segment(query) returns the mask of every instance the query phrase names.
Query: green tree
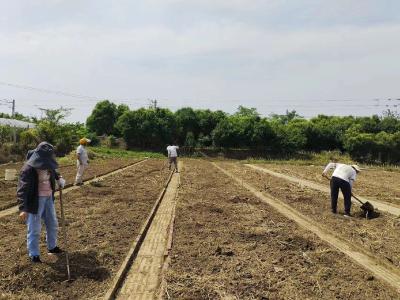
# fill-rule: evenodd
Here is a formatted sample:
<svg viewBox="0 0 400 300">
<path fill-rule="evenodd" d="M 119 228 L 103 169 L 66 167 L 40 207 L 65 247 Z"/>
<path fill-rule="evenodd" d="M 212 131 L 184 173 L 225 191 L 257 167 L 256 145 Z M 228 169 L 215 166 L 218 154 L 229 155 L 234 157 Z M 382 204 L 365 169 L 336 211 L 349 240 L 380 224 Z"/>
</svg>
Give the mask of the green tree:
<svg viewBox="0 0 400 300">
<path fill-rule="evenodd" d="M 199 121 L 196 113 L 193 109 L 189 107 L 185 107 L 185 108 L 180 109 L 175 112 L 175 117 L 177 128 L 178 139 L 178 143 L 183 144 L 185 141 L 187 135 L 190 131 L 192 133 L 195 139 L 196 139 L 200 131 L 199 125 Z"/>
<path fill-rule="evenodd" d="M 94 132 L 98 135 L 108 135 L 112 134 L 114 130 L 114 126 L 117 121 L 118 116 L 119 112 L 116 104 L 112 103 L 108 100 L 103 100 L 105 101 L 98 102 L 93 110 L 91 114 L 87 119 L 86 124 L 89 131 Z M 123 110 L 127 107 L 122 107 L 120 112 L 124 113 Z"/>
<path fill-rule="evenodd" d="M 155 109 L 150 109 L 143 108 L 133 111 L 126 111 L 119 119 L 116 126 L 117 128 L 122 134 L 129 148 L 138 148 L 156 150 L 160 150 L 164 148 L 166 144 L 173 142 L 175 129 L 174 114 L 167 109 L 163 109 L 159 108 Z"/>
</svg>

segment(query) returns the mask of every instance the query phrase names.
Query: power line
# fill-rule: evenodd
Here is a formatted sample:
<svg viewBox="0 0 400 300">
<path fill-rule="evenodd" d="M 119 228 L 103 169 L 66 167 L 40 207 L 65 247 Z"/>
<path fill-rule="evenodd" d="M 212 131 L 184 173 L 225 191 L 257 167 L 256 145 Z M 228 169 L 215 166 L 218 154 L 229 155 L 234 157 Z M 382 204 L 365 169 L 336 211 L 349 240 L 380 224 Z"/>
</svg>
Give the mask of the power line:
<svg viewBox="0 0 400 300">
<path fill-rule="evenodd" d="M 365 108 L 369 107 L 374 108 L 397 108 L 400 98 L 377 98 L 373 99 L 324 99 L 312 99 L 308 100 L 304 99 L 300 101 L 306 101 L 311 104 L 298 104 L 299 100 L 288 99 L 286 100 L 276 99 L 271 99 L 264 102 L 263 104 L 268 107 L 285 108 L 289 107 L 298 108 L 320 108 L 321 104 L 328 105 L 328 103 L 336 103 L 334 104 L 350 102 L 354 103 L 357 102 L 364 102 L 369 104 L 353 104 L 355 105 L 347 104 L 343 104 L 344 107 L 361 107 Z M 148 100 L 122 99 L 115 99 L 108 97 L 104 97 L 90 96 L 77 93 L 73 93 L 56 90 L 52 90 L 17 84 L 0 81 L 0 85 L 8 86 L 21 89 L 34 91 L 43 93 L 52 94 L 75 98 L 81 101 L 96 102 L 106 99 L 109 99 L 116 102 L 128 104 L 138 104 L 144 106 L 148 105 Z M 245 103 L 249 101 L 235 100 L 230 100 L 225 102 Z M 185 106 L 168 105 L 164 105 L 165 107 L 178 108 Z M 158 106 L 155 102 L 152 102 L 152 106 Z M 197 100 L 196 102 L 210 102 L 208 101 L 202 101 Z M 6 99 L 1 99 L 0 101 L 9 101 Z M 397 103 L 395 104 L 387 104 L 390 103 Z M 0 103 L 0 105 L 6 105 L 1 103 Z M 149 100 L 152 101 L 158 101 L 156 100 Z M 166 99 L 165 102 L 169 102 Z M 278 103 L 273 103 L 277 101 Z M 370 104 L 372 102 L 375 104 Z"/>
<path fill-rule="evenodd" d="M 72 93 L 66 92 L 61 91 L 51 90 L 29 86 L 22 85 L 4 82 L 0 81 L 0 85 L 8 86 L 21 89 L 37 91 L 38 92 L 53 94 L 59 95 L 76 98 L 85 99 L 101 100 L 101 98 L 79 94 Z"/>
</svg>

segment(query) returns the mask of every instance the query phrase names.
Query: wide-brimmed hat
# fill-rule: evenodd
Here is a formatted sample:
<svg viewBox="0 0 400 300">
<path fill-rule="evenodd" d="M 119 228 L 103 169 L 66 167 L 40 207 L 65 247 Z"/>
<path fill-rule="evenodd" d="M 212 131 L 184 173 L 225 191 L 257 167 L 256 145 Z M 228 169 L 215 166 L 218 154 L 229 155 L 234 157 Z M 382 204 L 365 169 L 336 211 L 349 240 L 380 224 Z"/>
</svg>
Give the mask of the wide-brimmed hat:
<svg viewBox="0 0 400 300">
<path fill-rule="evenodd" d="M 352 168 L 356 170 L 357 172 L 361 172 L 361 168 L 357 165 L 352 165 Z"/>
<path fill-rule="evenodd" d="M 26 156 L 26 160 L 29 160 L 32 155 L 33 154 L 35 150 L 28 150 Z"/>
<path fill-rule="evenodd" d="M 50 169 L 56 169 L 58 168 L 58 164 L 54 158 L 54 146 L 47 142 L 41 142 L 37 147 L 30 156 L 27 162 L 28 165 L 36 169 L 43 169 L 41 170 Z"/>
<path fill-rule="evenodd" d="M 92 141 L 90 139 L 86 138 L 82 138 L 82 140 L 81 138 L 79 142 L 80 144 L 81 145 L 86 145 L 90 143 Z"/>
</svg>

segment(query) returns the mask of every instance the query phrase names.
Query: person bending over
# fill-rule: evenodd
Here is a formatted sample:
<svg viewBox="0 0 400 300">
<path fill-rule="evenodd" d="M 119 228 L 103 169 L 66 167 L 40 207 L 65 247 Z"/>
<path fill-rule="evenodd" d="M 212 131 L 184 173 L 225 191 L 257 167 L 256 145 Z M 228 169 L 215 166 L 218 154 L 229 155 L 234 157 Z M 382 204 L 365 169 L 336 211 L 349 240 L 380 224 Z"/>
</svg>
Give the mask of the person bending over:
<svg viewBox="0 0 400 300">
<path fill-rule="evenodd" d="M 331 205 L 332 213 L 337 214 L 337 202 L 340 188 L 344 198 L 345 217 L 350 217 L 351 203 L 352 190 L 353 184 L 356 179 L 357 174 L 361 171 L 360 167 L 357 165 L 350 165 L 332 162 L 327 165 L 322 174 L 322 176 L 330 180 L 331 198 Z M 334 169 L 333 173 L 331 178 L 327 175 L 329 170 Z"/>
</svg>

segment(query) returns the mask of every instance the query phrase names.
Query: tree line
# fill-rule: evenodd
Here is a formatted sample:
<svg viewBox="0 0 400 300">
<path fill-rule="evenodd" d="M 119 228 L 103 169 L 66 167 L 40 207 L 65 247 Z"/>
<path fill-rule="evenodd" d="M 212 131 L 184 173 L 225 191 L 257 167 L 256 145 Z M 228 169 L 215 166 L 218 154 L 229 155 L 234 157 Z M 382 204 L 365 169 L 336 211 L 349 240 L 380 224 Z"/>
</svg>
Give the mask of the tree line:
<svg viewBox="0 0 400 300">
<path fill-rule="evenodd" d="M 303 118 L 294 111 L 288 111 L 283 115 L 272 115 L 268 117 L 262 117 L 255 108 L 239 107 L 236 113 L 229 114 L 219 110 L 215 111 L 186 107 L 173 112 L 165 108 L 142 108 L 131 111 L 127 105 L 118 105 L 106 100 L 98 102 L 86 122 L 87 130 L 97 135 L 105 135 L 123 138 L 130 149 L 138 148 L 149 150 L 163 150 L 166 144 L 175 143 L 191 147 L 209 147 L 251 149 L 260 150 L 270 154 L 288 154 L 304 151 L 317 152 L 335 150 L 349 153 L 353 159 L 366 162 L 389 163 L 400 163 L 400 118 L 398 114 L 388 111 L 381 116 L 359 117 L 348 116 L 344 117 L 320 115 L 310 119 Z"/>
</svg>

